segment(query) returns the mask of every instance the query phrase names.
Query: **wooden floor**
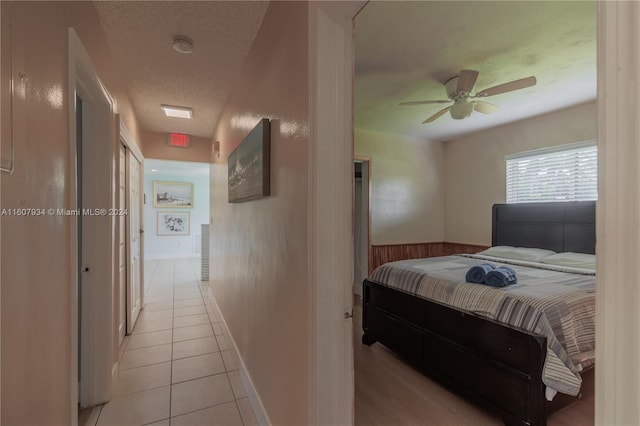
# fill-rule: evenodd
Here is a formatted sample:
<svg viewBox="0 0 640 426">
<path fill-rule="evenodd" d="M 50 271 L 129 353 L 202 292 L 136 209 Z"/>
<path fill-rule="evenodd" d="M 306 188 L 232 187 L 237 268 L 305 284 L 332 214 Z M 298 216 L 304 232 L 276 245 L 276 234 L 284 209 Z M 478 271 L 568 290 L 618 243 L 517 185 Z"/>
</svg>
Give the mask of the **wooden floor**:
<svg viewBox="0 0 640 426">
<path fill-rule="evenodd" d="M 355 425 L 362 426 L 441 425 L 445 426 L 472 425 L 503 425 L 500 418 L 470 403 L 439 385 L 405 363 L 393 352 L 378 342 L 370 347 L 361 343 L 362 329 L 361 323 L 362 310 L 359 302 L 354 307 L 355 397 Z M 594 397 L 592 395 L 560 411 L 553 413 L 548 419 L 548 426 L 590 426 L 594 424 Z"/>
</svg>

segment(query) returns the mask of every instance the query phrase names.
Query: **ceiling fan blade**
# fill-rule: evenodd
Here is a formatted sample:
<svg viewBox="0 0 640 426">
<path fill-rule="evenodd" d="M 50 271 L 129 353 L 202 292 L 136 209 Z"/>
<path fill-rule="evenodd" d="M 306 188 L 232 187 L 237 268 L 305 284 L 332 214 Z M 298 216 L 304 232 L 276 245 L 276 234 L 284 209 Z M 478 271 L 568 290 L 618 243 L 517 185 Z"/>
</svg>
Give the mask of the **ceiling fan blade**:
<svg viewBox="0 0 640 426">
<path fill-rule="evenodd" d="M 429 100 L 427 101 L 415 101 L 403 102 L 399 104 L 399 106 L 414 105 L 433 104 L 437 104 L 453 102 L 450 100 Z"/>
<path fill-rule="evenodd" d="M 495 105 L 487 102 L 481 101 L 475 101 L 474 104 L 474 110 L 484 114 L 489 114 L 493 112 L 499 108 Z"/>
<path fill-rule="evenodd" d="M 462 70 L 458 78 L 457 87 L 457 92 L 467 92 L 467 93 L 472 91 L 478 76 L 478 72 L 473 70 Z"/>
<path fill-rule="evenodd" d="M 481 91 L 477 93 L 474 97 L 482 97 L 491 96 L 503 93 L 517 90 L 533 86 L 537 83 L 536 77 L 534 76 L 525 78 L 498 85 Z"/>
<path fill-rule="evenodd" d="M 432 122 L 434 121 L 443 115 L 450 110 L 453 106 L 454 105 L 447 107 L 439 111 L 430 117 L 423 121 L 423 124 Z"/>
</svg>

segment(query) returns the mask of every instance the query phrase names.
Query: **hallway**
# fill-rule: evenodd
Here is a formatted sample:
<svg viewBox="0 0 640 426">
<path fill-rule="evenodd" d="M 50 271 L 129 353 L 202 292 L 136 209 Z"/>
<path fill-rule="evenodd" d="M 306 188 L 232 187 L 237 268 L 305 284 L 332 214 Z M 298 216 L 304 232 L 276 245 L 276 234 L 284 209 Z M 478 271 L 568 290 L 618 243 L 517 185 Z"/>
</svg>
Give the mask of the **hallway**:
<svg viewBox="0 0 640 426">
<path fill-rule="evenodd" d="M 216 306 L 208 296 L 207 284 L 199 281 L 200 258 L 147 261 L 145 267 L 146 295 L 145 306 L 131 335 L 125 337 L 121 350 L 118 375 L 113 384 L 113 396 L 110 402 L 92 413 L 92 417 L 79 424 L 104 426 L 109 425 L 236 425 L 245 426 L 258 424 L 240 377 L 239 363 Z"/>
</svg>

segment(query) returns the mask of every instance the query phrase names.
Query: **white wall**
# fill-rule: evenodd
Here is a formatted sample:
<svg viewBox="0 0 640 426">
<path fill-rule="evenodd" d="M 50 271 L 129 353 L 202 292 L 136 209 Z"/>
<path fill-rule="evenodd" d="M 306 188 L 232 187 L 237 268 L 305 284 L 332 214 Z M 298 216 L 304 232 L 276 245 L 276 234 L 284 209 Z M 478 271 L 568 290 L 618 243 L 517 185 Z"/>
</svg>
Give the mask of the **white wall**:
<svg viewBox="0 0 640 426">
<path fill-rule="evenodd" d="M 440 242 L 444 240 L 444 155 L 443 144 L 401 135 L 378 132 L 355 128 L 355 155 L 371 157 L 371 194 L 372 226 L 371 245 L 406 243 Z"/>
<path fill-rule="evenodd" d="M 76 383 L 72 383 L 71 343 L 73 330 L 71 314 L 75 300 L 72 296 L 72 278 L 76 272 L 72 267 L 72 231 L 75 222 L 68 216 L 3 216 L 1 240 L 2 322 L 2 416 L 0 423 L 4 425 L 70 425 L 77 408 L 69 401 Z M 1 175 L 2 208 L 38 208 L 69 209 L 73 204 L 74 166 L 71 160 L 69 142 L 69 112 L 68 67 L 68 28 L 73 27 L 81 39 L 102 82 L 117 102 L 118 111 L 135 141 L 139 141 L 137 123 L 122 79 L 112 57 L 92 2 L 9 2 L 1 1 L 3 19 L 11 6 L 13 13 L 13 53 L 16 64 L 14 79 L 16 85 L 14 125 L 15 159 L 15 173 Z M 21 84 L 15 77 L 19 71 L 28 77 Z M 6 49 L 8 39 L 2 38 L 2 50 Z"/>
<path fill-rule="evenodd" d="M 596 103 L 592 102 L 480 132 L 447 142 L 432 142 L 395 134 L 390 134 L 355 128 L 355 156 L 371 156 L 371 186 L 372 245 L 442 241 L 484 245 L 491 245 L 491 208 L 493 204 L 505 202 L 505 155 L 551 146 L 597 138 L 597 116 Z"/>
<path fill-rule="evenodd" d="M 214 132 L 214 140 L 220 141 L 221 152 L 211 166 L 211 209 L 213 220 L 210 230 L 210 280 L 211 288 L 243 361 L 272 424 L 277 425 L 308 425 L 309 383 L 309 270 L 308 255 L 309 243 L 308 182 L 309 132 L 308 22 L 308 4 L 304 2 L 271 2 L 242 71 L 230 93 Z M 242 203 L 228 203 L 227 176 L 227 157 L 257 122 L 259 117 L 271 117 L 271 196 Z"/>
<path fill-rule="evenodd" d="M 504 203 L 506 199 L 505 166 L 505 155 L 546 147 L 593 139 L 597 138 L 597 104 L 593 102 L 513 123 L 460 138 L 444 143 L 445 197 L 445 241 L 473 244 L 491 245 L 491 208 L 494 203 Z"/>
<path fill-rule="evenodd" d="M 144 217 L 145 259 L 154 259 L 199 256 L 200 248 L 200 225 L 209 223 L 209 175 L 187 176 L 178 173 L 174 174 L 155 172 L 145 170 L 144 179 L 144 190 L 146 197 L 146 202 L 144 206 Z M 153 207 L 153 181 L 188 182 L 194 183 L 194 207 L 190 209 L 174 208 L 176 209 L 158 208 Z M 163 211 L 186 211 L 190 213 L 190 231 L 188 236 L 157 236 L 157 213 Z M 194 240 L 197 248 L 194 251 Z M 206 166 L 208 171 L 208 163 Z"/>
</svg>

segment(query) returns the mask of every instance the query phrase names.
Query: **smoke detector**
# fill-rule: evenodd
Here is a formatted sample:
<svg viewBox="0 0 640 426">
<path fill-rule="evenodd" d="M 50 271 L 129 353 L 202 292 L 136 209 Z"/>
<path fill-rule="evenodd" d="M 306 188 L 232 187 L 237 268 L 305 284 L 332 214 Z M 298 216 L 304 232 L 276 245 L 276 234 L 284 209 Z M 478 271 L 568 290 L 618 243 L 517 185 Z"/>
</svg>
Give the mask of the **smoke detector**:
<svg viewBox="0 0 640 426">
<path fill-rule="evenodd" d="M 193 49 L 193 44 L 192 40 L 184 36 L 177 36 L 173 38 L 172 46 L 175 50 L 180 53 L 187 54 L 192 53 Z"/>
</svg>

